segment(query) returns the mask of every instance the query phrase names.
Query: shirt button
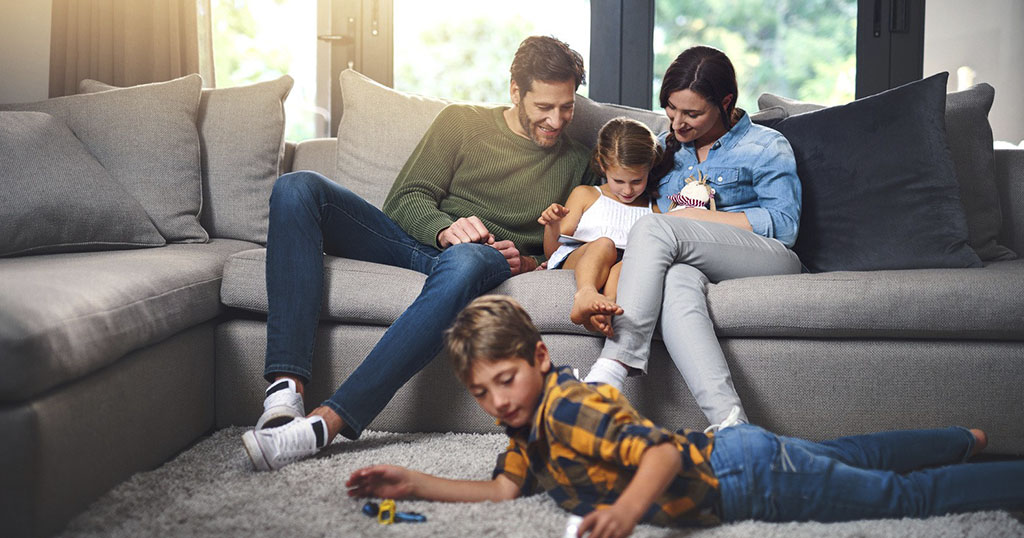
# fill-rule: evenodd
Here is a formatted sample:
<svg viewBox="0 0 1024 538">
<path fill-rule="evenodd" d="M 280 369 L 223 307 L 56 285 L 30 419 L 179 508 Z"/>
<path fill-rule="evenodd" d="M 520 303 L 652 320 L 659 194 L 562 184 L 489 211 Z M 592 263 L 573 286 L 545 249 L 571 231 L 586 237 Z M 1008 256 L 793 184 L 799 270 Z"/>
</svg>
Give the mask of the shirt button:
<svg viewBox="0 0 1024 538">
<path fill-rule="evenodd" d="M 693 168 L 693 166 L 690 166 L 689 165 L 688 170 L 692 170 Z"/>
<path fill-rule="evenodd" d="M 721 176 L 717 178 L 717 180 L 720 184 L 723 180 L 723 176 L 722 178 Z"/>
</svg>

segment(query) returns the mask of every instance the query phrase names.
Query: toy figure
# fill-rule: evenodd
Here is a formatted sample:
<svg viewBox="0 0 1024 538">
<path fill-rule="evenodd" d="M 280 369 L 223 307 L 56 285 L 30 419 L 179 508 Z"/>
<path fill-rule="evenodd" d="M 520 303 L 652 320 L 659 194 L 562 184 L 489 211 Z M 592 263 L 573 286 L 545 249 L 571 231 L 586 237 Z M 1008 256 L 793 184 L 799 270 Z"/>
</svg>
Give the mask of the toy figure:
<svg viewBox="0 0 1024 538">
<path fill-rule="evenodd" d="M 677 194 L 669 195 L 668 198 L 672 203 L 668 211 L 690 207 L 694 208 L 716 210 L 714 197 L 716 192 L 708 183 L 707 177 L 702 172 L 698 170 L 698 178 L 689 177 L 684 180 L 686 184 Z"/>
</svg>

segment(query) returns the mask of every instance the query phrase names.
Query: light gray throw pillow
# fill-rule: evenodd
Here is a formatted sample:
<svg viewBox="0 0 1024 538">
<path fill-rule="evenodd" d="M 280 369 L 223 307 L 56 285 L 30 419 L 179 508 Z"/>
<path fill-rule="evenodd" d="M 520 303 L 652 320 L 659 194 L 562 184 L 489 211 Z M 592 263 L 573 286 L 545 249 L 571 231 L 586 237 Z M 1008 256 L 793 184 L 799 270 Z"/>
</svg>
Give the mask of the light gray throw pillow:
<svg viewBox="0 0 1024 538">
<path fill-rule="evenodd" d="M 128 190 L 142 205 L 163 237 L 169 242 L 207 242 L 208 235 L 199 222 L 202 198 L 199 137 L 196 125 L 202 79 L 197 75 L 189 75 L 172 81 L 144 85 L 94 94 L 66 96 L 33 103 L 0 105 L 0 110 L 25 110 L 45 112 L 64 122 L 106 170 Z"/>
<path fill-rule="evenodd" d="M 284 75 L 277 79 L 239 87 L 202 89 L 197 124 L 201 147 L 201 164 L 204 206 L 199 221 L 212 237 L 235 239 L 265 244 L 269 222 L 269 198 L 284 159 L 285 101 L 294 83 L 292 76 Z M 86 78 L 79 85 L 79 93 L 92 93 L 111 90 L 117 87 Z"/>
<path fill-rule="evenodd" d="M 42 112 L 0 112 L 0 230 L 0 257 L 49 253 L 146 247 L 165 245 L 164 240 L 139 202 L 101 166 L 63 122 Z"/>
<path fill-rule="evenodd" d="M 962 203 L 964 207 L 969 233 L 969 244 L 983 261 L 1011 260 L 1016 258 L 1016 253 L 1004 246 L 997 243 L 1002 221 L 1002 214 L 996 185 L 993 143 L 993 136 L 988 117 L 994 98 L 994 88 L 988 84 L 982 83 L 958 92 L 951 92 L 946 95 L 945 118 L 947 141 L 951 151 Z M 765 113 L 766 125 L 771 126 L 773 121 L 803 113 L 823 109 L 823 105 L 800 101 L 764 92 L 758 99 L 758 105 Z"/>
</svg>

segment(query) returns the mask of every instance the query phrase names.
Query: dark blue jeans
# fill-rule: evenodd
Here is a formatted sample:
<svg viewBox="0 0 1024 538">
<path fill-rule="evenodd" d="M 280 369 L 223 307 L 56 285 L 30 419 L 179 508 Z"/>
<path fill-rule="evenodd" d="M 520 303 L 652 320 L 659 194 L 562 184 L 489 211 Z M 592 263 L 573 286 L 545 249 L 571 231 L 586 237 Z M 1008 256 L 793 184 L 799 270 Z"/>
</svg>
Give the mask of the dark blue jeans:
<svg viewBox="0 0 1024 538">
<path fill-rule="evenodd" d="M 876 518 L 920 517 L 989 509 L 1018 509 L 1024 506 L 1024 461 L 1015 461 L 963 464 L 974 443 L 973 436 L 964 428 L 898 431 L 848 437 L 818 443 L 795 438 L 775 435 L 757 426 L 739 425 L 722 430 L 716 435 L 710 463 L 719 480 L 724 521 L 753 519 L 768 521 L 815 521 L 828 522 Z"/>
<path fill-rule="evenodd" d="M 510 278 L 510 267 L 502 254 L 493 247 L 480 244 L 460 244 L 441 250 L 418 242 L 375 207 L 351 191 L 312 171 L 288 173 L 277 180 L 271 196 L 266 266 L 266 282 L 268 297 L 268 326 L 265 377 L 270 381 L 278 374 L 293 374 L 308 382 L 312 375 L 312 352 L 323 292 L 323 254 L 396 266 L 421 272 L 428 276 L 418 297 L 395 321 L 361 364 L 324 405 L 336 411 L 347 424 L 341 434 L 355 439 L 390 400 L 398 389 L 440 352 L 443 332 L 461 309 L 473 299 Z"/>
</svg>

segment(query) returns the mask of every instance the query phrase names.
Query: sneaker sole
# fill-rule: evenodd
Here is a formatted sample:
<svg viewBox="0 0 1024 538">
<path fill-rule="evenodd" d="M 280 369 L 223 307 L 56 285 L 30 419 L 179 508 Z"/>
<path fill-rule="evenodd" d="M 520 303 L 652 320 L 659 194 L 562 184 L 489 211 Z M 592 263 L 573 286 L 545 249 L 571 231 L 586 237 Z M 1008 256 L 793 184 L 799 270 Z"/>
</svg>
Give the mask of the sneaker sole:
<svg viewBox="0 0 1024 538">
<path fill-rule="evenodd" d="M 243 434 L 242 438 L 245 450 L 253 465 L 259 471 L 267 471 L 271 470 L 271 466 L 266 459 L 253 431 L 248 431 Z"/>
</svg>

